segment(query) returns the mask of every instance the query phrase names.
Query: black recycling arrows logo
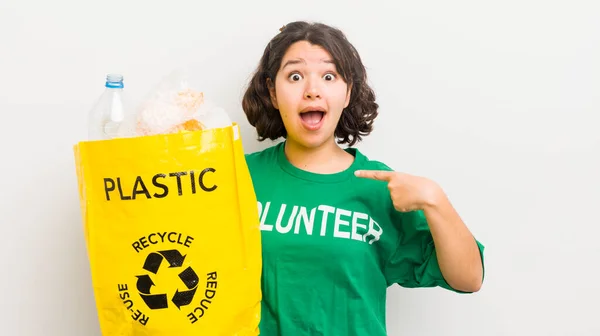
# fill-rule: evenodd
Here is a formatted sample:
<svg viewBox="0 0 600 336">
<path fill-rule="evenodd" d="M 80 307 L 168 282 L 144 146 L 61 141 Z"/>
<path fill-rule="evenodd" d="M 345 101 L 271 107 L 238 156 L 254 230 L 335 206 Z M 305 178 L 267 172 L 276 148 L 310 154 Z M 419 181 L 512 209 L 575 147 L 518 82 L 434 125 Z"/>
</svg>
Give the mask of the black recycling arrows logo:
<svg viewBox="0 0 600 336">
<path fill-rule="evenodd" d="M 151 293 L 151 288 L 155 285 L 150 275 L 145 274 L 137 276 L 137 289 L 142 299 L 150 309 L 164 309 L 169 307 L 169 297 L 167 293 Z M 181 291 L 177 288 L 171 298 L 171 302 L 179 309 L 183 306 L 189 305 L 193 300 L 199 280 L 198 276 L 190 266 L 179 273 L 179 277 L 187 289 Z M 154 274 L 158 274 L 160 267 L 165 259 L 170 268 L 174 268 L 183 267 L 183 263 L 185 259 L 178 250 L 166 250 L 164 251 L 152 252 L 147 257 L 144 264 L 143 269 Z"/>
</svg>

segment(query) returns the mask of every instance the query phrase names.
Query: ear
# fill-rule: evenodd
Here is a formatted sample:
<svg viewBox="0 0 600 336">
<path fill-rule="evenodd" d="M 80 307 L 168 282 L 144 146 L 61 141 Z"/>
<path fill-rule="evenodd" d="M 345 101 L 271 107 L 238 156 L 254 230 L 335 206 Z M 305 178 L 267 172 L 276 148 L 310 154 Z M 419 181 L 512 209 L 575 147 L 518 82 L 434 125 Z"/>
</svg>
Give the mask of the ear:
<svg viewBox="0 0 600 336">
<path fill-rule="evenodd" d="M 352 90 L 352 84 L 351 84 L 348 86 L 346 99 L 345 101 L 344 108 L 347 108 L 349 104 L 351 96 Z"/>
<path fill-rule="evenodd" d="M 267 78 L 266 81 L 270 96 L 271 102 L 275 109 L 279 109 L 278 107 L 277 100 L 274 83 L 272 82 L 270 78 Z"/>
</svg>

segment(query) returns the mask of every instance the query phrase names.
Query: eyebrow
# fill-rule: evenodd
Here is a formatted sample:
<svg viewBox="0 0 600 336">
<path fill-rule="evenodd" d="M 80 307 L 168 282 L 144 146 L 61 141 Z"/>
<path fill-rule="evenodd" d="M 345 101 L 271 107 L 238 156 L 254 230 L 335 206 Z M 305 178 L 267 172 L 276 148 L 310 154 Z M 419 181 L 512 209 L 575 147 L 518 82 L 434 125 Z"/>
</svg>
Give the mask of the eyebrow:
<svg viewBox="0 0 600 336">
<path fill-rule="evenodd" d="M 295 59 L 289 60 L 286 62 L 285 63 L 281 69 L 283 69 L 289 65 L 304 64 L 306 64 L 306 62 L 304 59 L 300 58 L 299 59 Z M 331 64 L 335 64 L 333 60 L 329 59 L 324 59 L 322 60 L 324 63 Z"/>
</svg>

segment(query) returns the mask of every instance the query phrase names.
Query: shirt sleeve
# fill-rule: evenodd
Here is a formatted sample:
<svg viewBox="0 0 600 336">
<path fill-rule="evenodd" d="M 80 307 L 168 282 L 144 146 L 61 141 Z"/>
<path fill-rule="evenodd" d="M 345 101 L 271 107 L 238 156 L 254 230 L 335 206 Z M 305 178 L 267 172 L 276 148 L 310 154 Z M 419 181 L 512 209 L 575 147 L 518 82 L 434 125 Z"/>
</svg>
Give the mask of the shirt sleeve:
<svg viewBox="0 0 600 336">
<path fill-rule="evenodd" d="M 408 288 L 427 287 L 434 287 L 438 286 L 455 292 L 464 293 L 453 288 L 447 283 L 442 274 L 437 259 L 434 242 L 423 211 L 413 211 L 404 213 L 396 212 L 392 216 L 398 228 L 398 241 L 396 248 L 387 261 L 385 271 L 386 279 L 389 285 L 396 283 L 401 286 Z M 478 246 L 482 262 L 484 246 L 478 241 L 476 241 Z"/>
</svg>

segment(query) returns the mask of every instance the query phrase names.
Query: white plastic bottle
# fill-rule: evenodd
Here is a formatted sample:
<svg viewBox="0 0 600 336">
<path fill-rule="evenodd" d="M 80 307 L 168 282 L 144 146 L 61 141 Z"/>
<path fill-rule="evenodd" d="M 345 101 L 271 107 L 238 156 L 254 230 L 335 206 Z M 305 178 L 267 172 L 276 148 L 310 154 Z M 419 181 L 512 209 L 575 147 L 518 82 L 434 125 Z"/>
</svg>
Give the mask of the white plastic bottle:
<svg viewBox="0 0 600 336">
<path fill-rule="evenodd" d="M 128 113 L 128 102 L 125 96 L 124 91 L 123 76 L 119 74 L 107 74 L 105 85 L 105 90 L 89 113 L 88 122 L 88 140 L 106 140 L 118 137 L 119 126 L 123 123 Z"/>
</svg>

